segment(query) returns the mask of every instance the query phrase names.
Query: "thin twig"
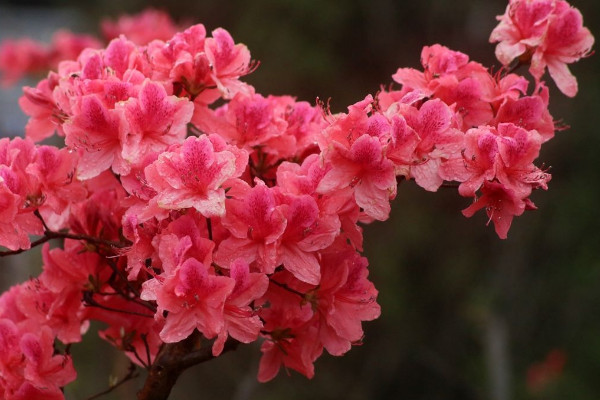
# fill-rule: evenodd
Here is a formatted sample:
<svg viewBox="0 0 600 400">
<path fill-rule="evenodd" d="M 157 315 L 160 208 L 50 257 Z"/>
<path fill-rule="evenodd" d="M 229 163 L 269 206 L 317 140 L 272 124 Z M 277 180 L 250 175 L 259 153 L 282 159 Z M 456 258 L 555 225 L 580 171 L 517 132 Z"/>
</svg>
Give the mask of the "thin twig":
<svg viewBox="0 0 600 400">
<path fill-rule="evenodd" d="M 146 314 L 134 311 L 128 310 L 119 309 L 103 305 L 99 303 L 93 299 L 93 292 L 85 291 L 83 297 L 84 305 L 90 307 L 95 307 L 109 311 L 117 312 L 126 314 L 135 315 L 148 318 L 154 318 L 154 315 Z"/>
<path fill-rule="evenodd" d="M 48 241 L 55 238 L 56 237 L 48 236 L 43 236 L 43 237 L 31 243 L 30 248 L 24 249 L 23 248 L 15 250 L 9 251 L 1 251 L 0 253 L 0 257 L 1 257 L 20 254 Z"/>
<path fill-rule="evenodd" d="M 0 252 L 0 257 L 20 254 L 48 241 L 54 239 L 63 239 L 82 240 L 91 243 L 119 249 L 129 247 L 131 243 L 116 242 L 81 234 L 74 234 L 63 232 L 58 232 L 47 230 L 41 238 L 31 243 L 29 248 L 25 249 L 20 249 L 9 251 L 4 251 Z"/>
<path fill-rule="evenodd" d="M 270 282 L 284 289 L 301 297 L 304 299 L 306 297 L 306 293 L 303 293 L 296 290 L 283 283 L 278 282 L 274 280 L 270 280 Z"/>
</svg>

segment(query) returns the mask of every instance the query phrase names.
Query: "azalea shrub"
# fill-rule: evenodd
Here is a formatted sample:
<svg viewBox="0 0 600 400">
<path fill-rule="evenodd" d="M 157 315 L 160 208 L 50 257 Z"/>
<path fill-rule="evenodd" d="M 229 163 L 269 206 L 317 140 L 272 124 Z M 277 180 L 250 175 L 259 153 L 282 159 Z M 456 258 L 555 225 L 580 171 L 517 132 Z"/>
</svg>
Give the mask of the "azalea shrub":
<svg viewBox="0 0 600 400">
<path fill-rule="evenodd" d="M 76 378 L 68 346 L 81 341 L 92 320 L 104 323 L 98 334 L 132 360 L 131 376 L 138 367 L 149 372 L 138 399 L 166 398 L 182 370 L 246 343 L 260 342 L 259 382 L 272 380 L 283 366 L 312 378 L 316 359 L 324 352 L 340 357 L 363 339 L 362 323 L 380 316 L 376 286 L 369 280 L 368 262 L 363 253 L 363 224 L 387 220 L 400 183 L 408 180 L 433 193 L 443 186 L 453 187 L 471 203 L 461 212 L 468 217 L 484 211 L 499 237 L 506 238 L 513 218 L 536 208 L 530 197 L 535 189 L 547 189 L 551 174 L 537 162 L 541 146 L 553 137 L 558 126 L 548 110 L 550 92 L 544 80 L 546 69 L 560 91 L 571 98 L 577 93 L 577 82 L 567 65 L 589 55 L 594 40 L 577 10 L 562 0 L 511 0 L 491 35 L 501 67 L 493 71 L 460 52 L 435 44 L 422 48 L 420 69 L 400 68 L 391 76 L 395 84 L 365 96 L 342 113 L 332 113 L 322 101 L 313 104 L 288 96 L 262 95 L 243 79 L 257 67 L 248 50 L 221 27 L 209 33 L 202 24 L 180 27 L 162 12 L 152 10 L 102 23 L 103 40 L 62 31 L 47 46 L 27 39 L 5 42 L 0 48 L 0 69 L 4 83 L 9 85 L 25 75 L 52 69 L 35 87 L 25 87 L 18 104 L 29 117 L 24 138 L 0 139 L 0 243 L 4 257 L 41 247 L 43 262 L 41 274 L 9 289 L 0 298 L 0 394 L 3 399 L 64 399 L 61 388 Z M 38 143 L 57 135 L 64 144 L 58 147 Z M 530 70 L 530 79 L 516 73 L 522 65 Z M 60 246 L 50 247 L 52 239 L 59 239 Z"/>
</svg>

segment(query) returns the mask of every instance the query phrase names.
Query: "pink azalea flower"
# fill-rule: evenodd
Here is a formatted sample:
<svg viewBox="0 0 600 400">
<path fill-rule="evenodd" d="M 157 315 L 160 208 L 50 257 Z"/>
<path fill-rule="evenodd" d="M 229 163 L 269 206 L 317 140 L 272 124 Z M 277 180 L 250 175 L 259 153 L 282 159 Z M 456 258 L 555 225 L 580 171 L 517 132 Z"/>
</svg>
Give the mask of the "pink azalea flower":
<svg viewBox="0 0 600 400">
<path fill-rule="evenodd" d="M 323 257 L 322 278 L 320 284 L 308 298 L 313 300 L 318 315 L 321 320 L 320 331 L 320 338 L 327 351 L 333 355 L 342 355 L 350 349 L 351 345 L 361 340 L 364 334 L 362 328 L 362 321 L 369 321 L 378 318 L 380 314 L 380 306 L 375 302 L 378 293 L 373 284 L 368 280 L 367 260 L 359 255 L 352 249 L 335 247 Z"/>
<path fill-rule="evenodd" d="M 0 245 L 12 250 L 22 249 L 26 249 L 30 247 L 29 233 L 38 234 L 42 234 L 42 226 L 40 220 L 31 214 L 18 214 L 22 202 L 21 197 L 12 192 L 6 185 L 4 180 L 0 175 Z"/>
<path fill-rule="evenodd" d="M 237 259 L 229 266 L 230 276 L 235 281 L 235 285 L 230 295 L 227 297 L 224 308 L 224 323 L 223 327 L 214 343 L 212 352 L 214 356 L 218 356 L 222 352 L 226 339 L 230 336 L 243 343 L 249 343 L 256 340 L 263 325 L 258 315 L 250 306 L 253 301 L 263 296 L 269 285 L 269 279 L 265 274 L 259 273 L 249 272 L 249 265 L 241 259 Z"/>
<path fill-rule="evenodd" d="M 542 84 L 540 84 L 540 93 L 532 96 L 528 96 L 517 99 L 507 98 L 503 101 L 498 110 L 495 118 L 492 124 L 497 125 L 501 123 L 510 123 L 523 128 L 529 131 L 536 130 L 541 136 L 544 142 L 550 140 L 554 135 L 555 129 L 555 125 L 548 109 L 548 89 Z"/>
<path fill-rule="evenodd" d="M 40 182 L 40 189 L 45 200 L 39 209 L 43 216 L 48 212 L 60 215 L 66 211 L 72 203 L 84 200 L 86 198 L 87 192 L 82 183 L 75 178 L 75 172 L 78 159 L 75 153 L 69 152 L 66 148 L 60 149 L 50 146 L 38 146 L 35 161 L 26 168 L 26 172 L 30 174 Z"/>
<path fill-rule="evenodd" d="M 509 188 L 522 197 L 528 197 L 532 189 L 537 188 L 547 189 L 547 183 L 550 179 L 550 175 L 542 171 L 531 163 L 538 157 L 542 142 L 541 136 L 535 131 L 528 131 L 512 124 L 500 124 L 498 128 L 498 134 L 500 135 L 499 146 L 499 153 L 502 161 L 502 165 L 498 170 L 498 179 L 504 186 Z"/>
<path fill-rule="evenodd" d="M 63 128 L 66 136 L 65 141 L 69 147 L 81 149 L 77 173 L 79 179 L 89 179 L 112 167 L 113 171 L 118 174 L 128 173 L 130 167 L 121 155 L 121 146 L 120 142 L 121 132 L 120 116 L 116 110 L 106 108 L 97 95 L 88 95 L 81 98 L 80 106 L 76 115 L 64 124 Z"/>
<path fill-rule="evenodd" d="M 0 245 L 13 250 L 21 248 L 26 249 L 30 247 L 29 233 L 39 235 L 43 233 L 42 225 L 39 219 L 33 215 L 33 210 L 43 203 L 43 196 L 40 190 L 40 183 L 37 178 L 26 172 L 27 168 L 36 158 L 36 149 L 31 141 L 18 138 L 11 140 L 4 138 L 0 140 Z"/>
<path fill-rule="evenodd" d="M 295 370 L 304 375 L 309 379 L 314 376 L 314 363 L 318 357 L 322 354 L 323 347 L 318 340 L 318 326 L 314 325 L 306 325 L 297 331 L 293 330 L 283 329 L 270 334 L 273 340 L 266 340 L 261 346 L 262 357 L 259 364 L 258 379 L 259 382 L 267 382 L 273 379 L 278 373 L 282 365 L 287 369 L 288 368 Z"/>
<path fill-rule="evenodd" d="M 182 142 L 187 133 L 187 125 L 191 118 L 193 111 L 193 104 L 185 99 L 167 95 L 166 91 L 162 85 L 146 79 L 143 84 L 137 97 L 118 104 L 116 108 L 120 113 L 124 125 L 120 129 L 122 148 L 121 156 L 131 164 L 138 164 L 148 153 L 164 151 L 170 145 Z"/>
<path fill-rule="evenodd" d="M 499 153 L 498 146 L 498 136 L 494 128 L 490 127 L 480 127 L 471 129 L 466 132 L 464 140 L 464 148 L 459 155 L 448 160 L 441 165 L 440 171 L 440 175 L 444 180 L 461 182 L 459 189 L 459 193 L 463 196 L 472 198 L 484 182 L 493 180 L 496 176 Z"/>
<path fill-rule="evenodd" d="M 202 263 L 194 258 L 188 258 L 173 270 L 153 279 L 144 282 L 141 296 L 142 300 L 155 300 L 158 306 L 157 318 L 161 319 L 164 311 L 169 311 L 164 326 L 160 333 L 160 337 L 163 341 L 168 343 L 181 341 L 190 335 L 196 328 L 208 338 L 215 338 L 224 326 L 224 310 L 225 302 L 235 286 L 235 281 L 228 277 L 215 275 Z"/>
<path fill-rule="evenodd" d="M 583 20 L 580 12 L 565 1 L 559 0 L 511 0 L 504 15 L 498 17 L 500 24 L 495 28 L 490 37 L 490 42 L 498 42 L 496 49 L 496 56 L 504 65 L 508 65 L 517 57 L 531 63 L 529 70 L 536 80 L 539 81 L 546 67 L 561 92 L 570 97 L 575 96 L 578 89 L 576 80 L 569 70 L 566 64 L 571 64 L 588 55 L 595 40 L 589 30 L 583 26 Z"/>
<path fill-rule="evenodd" d="M 454 115 L 449 107 L 438 98 L 424 103 L 419 110 L 413 107 L 405 107 L 400 109 L 409 126 L 414 130 L 419 139 L 412 157 L 412 162 L 409 166 L 409 173 L 418 185 L 429 191 L 436 191 L 441 185 L 443 181 L 439 174 L 439 169 L 442 162 L 460 149 L 463 139 L 463 134 L 455 128 Z"/>
<path fill-rule="evenodd" d="M 232 146 L 227 146 L 218 135 L 197 137 L 188 137 L 181 146 L 176 146 L 161 154 L 158 160 L 146 167 L 145 174 L 150 186 L 158 193 L 154 200 L 160 208 L 169 209 L 175 209 L 194 208 L 206 217 L 224 216 L 225 212 L 225 190 L 223 186 L 227 180 L 239 177 L 244 171 L 247 153 Z"/>
<path fill-rule="evenodd" d="M 321 215 L 316 201 L 309 195 L 289 196 L 282 208 L 287 222 L 279 247 L 280 259 L 283 267 L 294 275 L 299 280 L 315 285 L 320 283 L 320 268 L 318 251 L 328 247 L 339 233 L 340 227 L 340 222 L 337 215 Z"/>
<path fill-rule="evenodd" d="M 55 354 L 54 349 L 54 337 L 49 328 L 45 327 L 33 331 L 22 325 L 18 326 L 8 319 L 0 319 L 0 395 L 7 400 L 40 400 L 44 399 L 59 400 L 65 400 L 61 387 L 74 380 L 76 375 L 70 356 Z"/>
<path fill-rule="evenodd" d="M 200 107 L 196 109 L 191 122 L 202 131 L 208 133 L 217 133 L 221 136 L 230 144 L 234 144 L 238 147 L 251 151 L 259 146 L 268 152 L 279 154 L 277 149 L 296 145 L 293 136 L 284 136 L 287 124 L 284 118 L 284 112 L 276 98 L 269 97 L 265 98 L 258 94 L 247 96 L 238 93 L 230 102 L 214 111 Z"/>
<path fill-rule="evenodd" d="M 521 215 L 527 209 L 535 209 L 534 204 L 528 199 L 521 199 L 515 192 L 509 188 L 504 187 L 501 183 L 485 181 L 481 190 L 482 195 L 471 205 L 462 212 L 467 218 L 473 216 L 476 211 L 485 208 L 489 221 L 494 223 L 495 231 L 501 239 L 506 239 L 508 231 L 512 223 L 513 217 Z"/>
<path fill-rule="evenodd" d="M 14 302 L 27 320 L 29 325 L 33 326 L 50 328 L 55 336 L 64 343 L 72 343 L 81 341 L 81 335 L 87 330 L 88 324 L 84 321 L 83 312 L 83 306 L 81 300 L 81 285 L 69 286 L 67 290 L 61 292 L 52 290 L 39 279 L 32 279 L 20 285 L 19 295 Z"/>
<path fill-rule="evenodd" d="M 249 74 L 253 69 L 250 62 L 250 53 L 245 45 L 241 44 L 235 44 L 233 39 L 227 31 L 221 28 L 216 28 L 212 33 L 212 38 L 207 38 L 205 44 L 205 49 L 212 73 L 212 78 L 221 92 L 224 98 L 231 99 L 238 93 L 249 95 L 253 94 L 253 88 L 243 82 L 239 81 L 239 77 Z"/>
<path fill-rule="evenodd" d="M 313 317 L 314 313 L 310 304 L 306 302 L 301 302 L 302 298 L 278 285 L 271 284 L 263 300 L 272 306 L 261 309 L 260 316 L 265 322 L 264 330 L 266 338 L 261 347 L 262 356 L 259 365 L 258 378 L 259 382 L 267 382 L 275 377 L 282 366 L 296 370 L 309 378 L 314 377 L 314 362 L 321 355 L 323 347 L 319 339 L 318 325 Z"/>
<path fill-rule="evenodd" d="M 334 147 L 328 156 L 328 161 L 331 165 L 331 169 L 326 174 L 320 182 L 316 192 L 325 194 L 331 191 L 348 187 L 353 187 L 356 202 L 368 216 L 380 220 L 384 220 L 388 218 L 390 210 L 389 200 L 396 195 L 396 182 L 394 164 L 384 156 L 383 147 L 379 139 L 365 134 L 359 138 L 347 149 L 339 145 Z"/>
<path fill-rule="evenodd" d="M 373 97 L 367 96 L 364 100 L 349 107 L 349 113 L 334 116 L 330 126 L 325 131 L 320 144 L 323 151 L 321 156 L 326 169 L 325 175 L 320 181 L 316 190 L 320 194 L 332 195 L 337 191 L 352 188 L 356 202 L 368 217 L 380 220 L 387 219 L 390 209 L 389 201 L 396 196 L 396 185 L 395 168 L 393 164 L 385 155 L 385 146 L 389 140 L 391 133 L 391 129 L 388 119 L 379 114 L 368 115 L 372 109 Z"/>
<path fill-rule="evenodd" d="M 42 328 L 39 332 L 33 333 L 25 333 L 20 340 L 20 346 L 27 361 L 24 373 L 24 377 L 36 386 L 40 388 L 55 388 L 57 391 L 61 387 L 74 380 L 76 375 L 70 356 L 54 355 L 54 337 L 49 328 Z"/>
<path fill-rule="evenodd" d="M 471 127 L 487 123 L 493 116 L 492 108 L 489 102 L 492 98 L 495 90 L 495 80 L 481 64 L 469 60 L 468 55 L 454 51 L 437 44 L 424 47 L 421 54 L 421 62 L 425 71 L 421 72 L 410 68 L 401 68 L 392 76 L 395 81 L 403 85 L 400 102 L 411 104 L 429 97 L 439 98 L 447 104 L 454 107 L 463 120 L 462 126 L 465 130 Z"/>
<path fill-rule="evenodd" d="M 58 84 L 59 76 L 55 73 L 50 73 L 47 79 L 41 80 L 35 88 L 25 86 L 23 89 L 24 94 L 19 100 L 19 104 L 24 113 L 30 117 L 25 128 L 25 133 L 26 137 L 36 142 L 40 141 L 52 135 L 57 129 L 60 136 L 65 136 L 61 126 L 68 116 L 58 107 L 53 98 L 53 90 Z"/>
<path fill-rule="evenodd" d="M 268 188 L 262 181 L 258 181 L 255 187 L 241 190 L 239 194 L 226 201 L 227 212 L 222 220 L 223 225 L 232 235 L 220 243 L 215 255 L 215 261 L 220 265 L 230 265 L 236 258 L 241 258 L 250 263 L 256 262 L 258 270 L 271 275 L 280 263 L 279 248 L 280 239 L 286 228 L 287 222 L 284 212 L 275 195 L 275 189 Z"/>
</svg>

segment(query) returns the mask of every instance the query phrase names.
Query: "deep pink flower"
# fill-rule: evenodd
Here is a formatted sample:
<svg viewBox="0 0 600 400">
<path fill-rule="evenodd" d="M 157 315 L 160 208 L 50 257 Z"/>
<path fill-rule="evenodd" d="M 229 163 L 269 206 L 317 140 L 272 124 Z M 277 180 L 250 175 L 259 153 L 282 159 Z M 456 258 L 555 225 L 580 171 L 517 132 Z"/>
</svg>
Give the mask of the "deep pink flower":
<svg viewBox="0 0 600 400">
<path fill-rule="evenodd" d="M 512 223 L 513 217 L 521 215 L 527 209 L 535 209 L 535 205 L 528 199 L 522 199 L 512 190 L 504 187 L 501 183 L 485 181 L 481 189 L 482 195 L 471 205 L 462 211 L 463 215 L 470 218 L 477 211 L 484 208 L 489 219 L 488 223 L 493 221 L 496 232 L 501 239 L 506 239 L 508 231 Z"/>
<path fill-rule="evenodd" d="M 287 290 L 276 284 L 271 284 L 263 300 L 272 306 L 262 308 L 260 312 L 261 319 L 265 321 L 264 334 L 266 338 L 261 347 L 262 356 L 259 364 L 258 381 L 266 382 L 274 378 L 282 366 L 296 370 L 309 378 L 314 377 L 314 362 L 321 355 L 323 347 L 319 339 L 318 321 L 313 318 L 314 313 L 311 306 L 308 302 L 304 302 L 300 296 Z M 284 271 L 284 275 L 292 276 Z"/>
<path fill-rule="evenodd" d="M 235 285 L 235 281 L 229 277 L 217 276 L 210 272 L 208 267 L 194 258 L 188 258 L 170 272 L 144 282 L 141 296 L 142 300 L 155 300 L 158 306 L 157 318 L 161 320 L 164 311 L 168 311 L 164 326 L 160 333 L 161 340 L 169 343 L 181 341 L 190 335 L 196 328 L 208 338 L 215 338 L 224 326 L 224 308 L 225 302 Z"/>
<path fill-rule="evenodd" d="M 226 339 L 230 336 L 243 343 L 249 343 L 256 340 L 263 325 L 258 315 L 250 306 L 253 301 L 263 296 L 269 285 L 269 279 L 265 274 L 259 273 L 249 272 L 249 265 L 241 259 L 236 259 L 229 267 L 230 277 L 235 281 L 235 285 L 231 293 L 226 299 L 224 309 L 224 323 L 223 327 L 214 343 L 212 352 L 214 356 L 218 356 L 222 352 Z"/>
<path fill-rule="evenodd" d="M 221 222 L 232 235 L 221 242 L 215 254 L 215 260 L 220 265 L 230 265 L 236 258 L 241 258 L 250 264 L 255 262 L 259 271 L 269 274 L 280 264 L 279 247 L 280 238 L 285 230 L 287 223 L 283 210 L 275 195 L 275 189 L 268 188 L 262 181 L 258 181 L 255 187 L 243 189 L 238 195 L 226 201 L 227 211 Z"/>
<path fill-rule="evenodd" d="M 282 207 L 287 223 L 278 249 L 283 267 L 294 275 L 299 280 L 316 285 L 320 283 L 320 268 L 318 251 L 328 247 L 339 233 L 340 223 L 337 215 L 321 215 L 316 201 L 309 195 L 290 196 L 285 200 L 286 204 Z"/>
<path fill-rule="evenodd" d="M 547 183 L 550 179 L 550 174 L 543 171 L 533 165 L 533 161 L 538 157 L 542 142 L 541 136 L 535 131 L 528 131 L 512 124 L 500 124 L 498 128 L 498 134 L 500 135 L 499 146 L 499 152 L 502 163 L 498 170 L 498 179 L 504 186 L 509 188 L 522 197 L 528 197 L 532 189 L 539 188 L 547 189 Z"/>
<path fill-rule="evenodd" d="M 373 284 L 367 280 L 368 272 L 366 259 L 360 256 L 350 247 L 342 248 L 334 245 L 331 252 L 323 256 L 322 278 L 319 286 L 306 296 L 313 304 L 321 321 L 320 330 L 320 339 L 329 353 L 333 355 L 342 355 L 350 349 L 351 345 L 361 340 L 364 334 L 362 328 L 362 321 L 369 321 L 378 318 L 380 314 L 380 308 L 376 301 L 378 293 Z"/>
</svg>

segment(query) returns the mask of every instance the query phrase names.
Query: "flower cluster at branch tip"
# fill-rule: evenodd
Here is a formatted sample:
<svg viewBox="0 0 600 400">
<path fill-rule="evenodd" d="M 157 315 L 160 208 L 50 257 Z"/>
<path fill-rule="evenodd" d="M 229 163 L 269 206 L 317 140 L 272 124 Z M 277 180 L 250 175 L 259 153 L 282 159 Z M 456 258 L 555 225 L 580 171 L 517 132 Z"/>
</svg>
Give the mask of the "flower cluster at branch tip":
<svg viewBox="0 0 600 400">
<path fill-rule="evenodd" d="M 549 73 L 562 93 L 570 97 L 575 96 L 578 90 L 577 81 L 568 68 L 567 64 L 573 63 L 590 54 L 594 39 L 589 30 L 583 26 L 583 19 L 581 13 L 563 0 L 510 0 L 504 15 L 498 17 L 500 23 L 493 31 L 490 37 L 490 42 L 497 42 L 496 55 L 502 64 L 507 65 L 517 58 L 523 63 L 530 64 L 529 71 L 538 83 L 547 68 Z"/>
<path fill-rule="evenodd" d="M 246 344 L 262 338 L 259 381 L 274 379 L 282 365 L 312 378 L 315 360 L 324 352 L 339 356 L 363 340 L 362 322 L 378 318 L 377 290 L 368 279 L 368 262 L 362 255 L 362 224 L 387 220 L 400 181 L 407 179 L 432 192 L 447 182 L 457 182 L 459 194 L 474 200 L 463 212 L 467 217 L 484 208 L 498 235 L 505 239 L 513 218 L 535 207 L 529 197 L 534 189 L 546 189 L 551 175 L 534 164 L 542 144 L 553 137 L 556 127 L 548 111 L 549 91 L 535 71 L 536 87 L 529 93 L 527 79 L 508 72 L 494 75 L 466 55 L 439 45 L 425 47 L 421 55 L 423 70 L 399 68 L 392 78 L 402 86 L 369 95 L 338 115 L 288 96 L 264 96 L 240 79 L 254 70 L 248 49 L 219 27 L 209 35 L 200 23 L 182 31 L 163 13 L 152 11 L 102 24 L 109 42 L 104 48 L 94 42 L 74 58 L 74 41 L 55 42 L 64 60 L 35 87 L 26 87 L 20 105 L 29 118 L 25 139 L 0 139 L 0 243 L 9 255 L 63 237 L 63 248 L 44 246 L 42 275 L 14 287 L 0 297 L 0 392 L 5 399 L 63 398 L 59 388 L 76 378 L 69 353 L 57 354 L 54 339 L 66 344 L 80 342 L 92 319 L 107 324 L 99 334 L 139 365 L 149 368 L 163 344 L 183 341 L 196 331 L 212 341 L 212 355 L 220 355 L 229 337 Z M 527 51 L 532 53 L 532 69 L 546 64 L 555 78 L 557 64 L 569 61 L 556 55 L 590 50 L 591 42 L 549 43 L 556 13 L 580 16 L 574 9 L 563 10 L 563 1 L 512 2 L 492 37 L 503 41 L 512 24 L 529 24 L 537 43 L 521 37 L 499 45 L 500 60 L 505 63 Z M 55 63 L 23 57 L 14 71 L 8 68 L 15 56 L 9 44 L 0 49 L 0 69 L 9 80 Z M 551 3 L 542 28 L 535 18 L 516 17 L 531 3 Z M 64 148 L 34 144 L 56 134 L 64 138 Z"/>
</svg>

